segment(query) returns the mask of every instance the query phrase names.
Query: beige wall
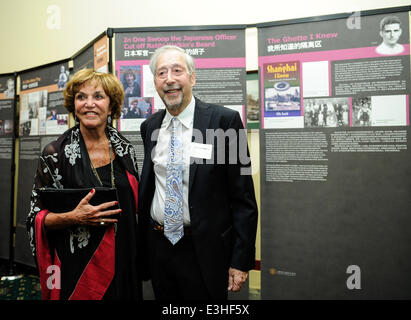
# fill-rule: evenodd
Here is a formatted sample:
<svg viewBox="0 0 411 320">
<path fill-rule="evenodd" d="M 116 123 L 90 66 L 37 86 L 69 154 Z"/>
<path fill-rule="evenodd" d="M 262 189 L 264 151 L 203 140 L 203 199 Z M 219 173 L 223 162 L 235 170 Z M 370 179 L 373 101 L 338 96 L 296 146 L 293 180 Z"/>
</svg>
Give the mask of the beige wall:
<svg viewBox="0 0 411 320">
<path fill-rule="evenodd" d="M 250 1 L 222 0 L 175 0 L 171 1 L 161 0 L 154 1 L 126 0 L 0 0 L 0 37 L 1 41 L 0 60 L 0 74 L 22 70 L 70 57 L 109 27 L 146 27 L 169 26 L 249 24 L 363 10 L 410 5 L 411 0 L 349 0 L 341 1 L 319 0 L 289 0 L 278 6 L 279 1 L 271 0 L 254 0 Z M 257 67 L 256 30 L 247 30 L 248 71 Z"/>
</svg>

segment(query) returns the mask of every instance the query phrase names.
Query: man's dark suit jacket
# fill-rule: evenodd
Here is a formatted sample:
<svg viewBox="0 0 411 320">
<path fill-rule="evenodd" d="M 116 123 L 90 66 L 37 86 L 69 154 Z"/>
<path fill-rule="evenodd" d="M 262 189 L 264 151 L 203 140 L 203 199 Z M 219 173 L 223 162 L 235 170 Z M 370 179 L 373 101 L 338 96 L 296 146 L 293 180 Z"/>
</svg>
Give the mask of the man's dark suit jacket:
<svg viewBox="0 0 411 320">
<path fill-rule="evenodd" d="M 245 165 L 241 164 L 238 156 L 234 164 L 229 164 L 228 148 L 240 143 L 235 139 L 226 139 L 223 147 L 225 154 L 225 163 L 217 164 L 217 139 L 213 138 L 213 152 L 214 164 L 209 164 L 203 159 L 198 159 L 190 165 L 188 198 L 193 242 L 203 277 L 212 297 L 219 299 L 225 299 L 227 294 L 228 278 L 228 268 L 232 267 L 243 271 L 247 271 L 254 268 L 255 262 L 255 243 L 258 212 L 251 175 L 240 175 L 240 167 L 251 167 L 251 162 Z M 166 112 L 162 109 L 141 124 L 141 134 L 144 144 L 144 151 L 145 155 L 139 187 L 139 219 L 146 231 L 148 227 L 143 224 L 149 224 L 150 209 L 155 189 L 155 178 L 151 153 L 157 142 L 158 132 Z M 238 132 L 244 127 L 238 112 L 216 105 L 204 103 L 196 98 L 193 126 L 193 133 L 195 129 L 201 130 L 203 139 L 202 143 L 206 143 L 206 129 L 222 129 L 225 133 L 228 128 Z M 244 131 L 237 137 L 247 144 L 247 138 Z M 194 138 L 193 134 L 193 141 L 199 142 L 198 137 Z"/>
</svg>

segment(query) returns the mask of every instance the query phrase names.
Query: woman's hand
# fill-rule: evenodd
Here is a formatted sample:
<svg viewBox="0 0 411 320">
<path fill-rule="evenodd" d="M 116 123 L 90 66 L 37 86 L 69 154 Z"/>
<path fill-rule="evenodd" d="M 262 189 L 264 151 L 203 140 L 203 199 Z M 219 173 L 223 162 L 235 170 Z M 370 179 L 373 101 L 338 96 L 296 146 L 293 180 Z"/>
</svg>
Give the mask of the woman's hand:
<svg viewBox="0 0 411 320">
<path fill-rule="evenodd" d="M 105 210 L 118 204 L 117 201 L 106 202 L 96 206 L 89 204 L 89 202 L 95 194 L 95 189 L 92 189 L 79 203 L 76 208 L 72 212 L 73 219 L 77 222 L 74 224 L 85 225 L 90 225 L 95 226 L 108 224 L 112 223 L 116 223 L 119 221 L 117 219 L 107 218 L 110 216 L 121 213 L 122 209 L 109 210 Z"/>
<path fill-rule="evenodd" d="M 69 227 L 73 225 L 105 226 L 106 225 L 119 222 L 117 219 L 109 218 L 110 216 L 121 213 L 122 209 L 105 210 L 119 203 L 116 201 L 106 202 L 96 206 L 91 205 L 89 202 L 95 194 L 95 189 L 92 189 L 79 203 L 74 210 L 66 213 L 60 213 L 58 214 L 49 212 L 45 219 L 45 225 L 47 229 L 60 229 Z"/>
</svg>

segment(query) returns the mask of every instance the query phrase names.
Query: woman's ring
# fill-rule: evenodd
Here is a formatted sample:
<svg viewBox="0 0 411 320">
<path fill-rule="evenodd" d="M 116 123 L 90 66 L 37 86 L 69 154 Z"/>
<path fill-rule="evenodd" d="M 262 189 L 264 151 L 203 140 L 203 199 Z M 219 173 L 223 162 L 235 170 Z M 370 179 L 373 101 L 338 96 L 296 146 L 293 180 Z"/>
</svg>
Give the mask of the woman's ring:
<svg viewBox="0 0 411 320">
<path fill-rule="evenodd" d="M 103 225 L 101 226 L 105 225 L 105 223 L 104 218 L 103 218 L 100 223 L 100 225 Z"/>
</svg>

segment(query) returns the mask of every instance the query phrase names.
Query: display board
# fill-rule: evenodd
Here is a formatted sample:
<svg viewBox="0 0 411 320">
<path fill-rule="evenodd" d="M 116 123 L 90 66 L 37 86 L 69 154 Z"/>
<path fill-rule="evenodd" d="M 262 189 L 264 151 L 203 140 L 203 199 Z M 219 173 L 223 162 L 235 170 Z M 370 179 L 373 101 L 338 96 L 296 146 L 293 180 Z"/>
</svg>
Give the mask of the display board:
<svg viewBox="0 0 411 320">
<path fill-rule="evenodd" d="M 370 12 L 358 12 L 338 17 L 323 17 L 258 25 L 261 116 L 260 144 L 261 148 L 261 299 L 409 299 L 411 295 L 411 236 L 409 229 L 411 222 L 411 203 L 409 199 L 411 188 L 409 127 L 410 57 L 409 12 L 389 9 Z"/>
<path fill-rule="evenodd" d="M 12 173 L 14 162 L 13 154 L 14 138 L 14 129 L 15 87 L 15 76 L 12 74 L 7 74 L 3 75 L 0 75 L 0 175 L 2 178 L 0 181 L 0 258 L 8 259 L 9 258 L 11 210 L 13 205 L 11 197 L 13 184 L 12 181 L 13 173 Z"/>
<path fill-rule="evenodd" d="M 16 228 L 15 261 L 28 265 L 34 265 L 34 262 L 29 245 L 29 241 L 26 229 L 26 219 L 30 209 L 30 198 L 34 181 L 34 177 L 38 162 L 39 156 L 46 144 L 54 140 L 69 128 L 69 117 L 68 112 L 64 107 L 63 90 L 69 78 L 68 61 L 61 61 L 44 66 L 21 72 L 20 77 L 19 140 L 19 160 L 17 206 L 16 211 Z"/>
<path fill-rule="evenodd" d="M 136 146 L 141 171 L 143 158 L 143 147 L 139 132 L 140 124 L 151 114 L 165 107 L 154 88 L 149 60 L 156 48 L 169 44 L 179 45 L 195 58 L 197 82 L 193 90 L 195 96 L 206 102 L 220 104 L 238 111 L 246 127 L 246 117 L 250 118 L 249 130 L 260 124 L 261 195 L 261 299 L 409 299 L 411 295 L 411 234 L 408 227 L 411 223 L 409 194 L 411 190 L 409 93 L 410 89 L 410 15 L 408 7 L 258 24 L 258 48 L 259 56 L 258 91 L 253 85 L 255 74 L 249 74 L 249 96 L 246 95 L 245 26 L 210 26 L 110 29 L 109 40 L 105 32 L 73 57 L 73 73 L 85 67 L 108 73 L 110 66 L 123 84 L 126 94 L 121 117 L 115 126 Z M 38 157 L 45 145 L 69 128 L 71 120 L 63 106 L 62 91 L 69 77 L 67 60 L 19 72 L 20 94 L 19 123 L 14 123 L 14 99 L 15 75 L 0 75 L 0 168 L 1 172 L 0 257 L 8 257 L 12 180 L 13 129 L 19 133 L 19 164 L 16 218 L 15 261 L 34 266 L 25 224 L 30 207 L 30 198 Z M 108 61 L 113 52 L 116 61 Z M 260 113 L 254 109 L 259 102 Z M 245 104 L 250 107 L 246 114 Z"/>
<path fill-rule="evenodd" d="M 245 26 L 222 27 L 214 26 L 212 27 L 199 27 L 193 30 L 188 27 L 168 30 L 164 28 L 158 29 L 139 29 L 131 30 L 114 29 L 115 43 L 115 73 L 123 84 L 125 92 L 125 100 L 117 127 L 133 144 L 137 149 L 139 157 L 139 170 L 141 170 L 143 159 L 142 141 L 139 132 L 141 123 L 150 115 L 160 109 L 166 108 L 155 90 L 153 76 L 149 68 L 149 61 L 151 56 L 157 48 L 166 45 L 176 45 L 182 48 L 194 58 L 196 70 L 196 84 L 193 89 L 193 95 L 206 102 L 219 104 L 238 111 L 245 125 L 246 85 L 245 36 Z"/>
<path fill-rule="evenodd" d="M 108 61 L 109 57 L 108 52 L 108 38 L 105 33 L 98 37 L 89 44 L 78 53 L 73 56 L 73 73 L 85 68 L 90 68 L 100 72 L 108 73 Z"/>
<path fill-rule="evenodd" d="M 260 107 L 259 100 L 259 80 L 257 71 L 253 72 L 248 72 L 247 75 L 246 86 L 247 84 L 247 103 L 246 107 L 247 119 L 247 129 L 259 129 L 259 120 L 260 114 L 259 105 Z"/>
<path fill-rule="evenodd" d="M 82 50 L 82 52 L 75 56 L 74 55 L 73 62 L 73 74 L 80 70 L 85 68 L 89 68 L 94 69 L 94 45 L 92 44 Z"/>
</svg>

